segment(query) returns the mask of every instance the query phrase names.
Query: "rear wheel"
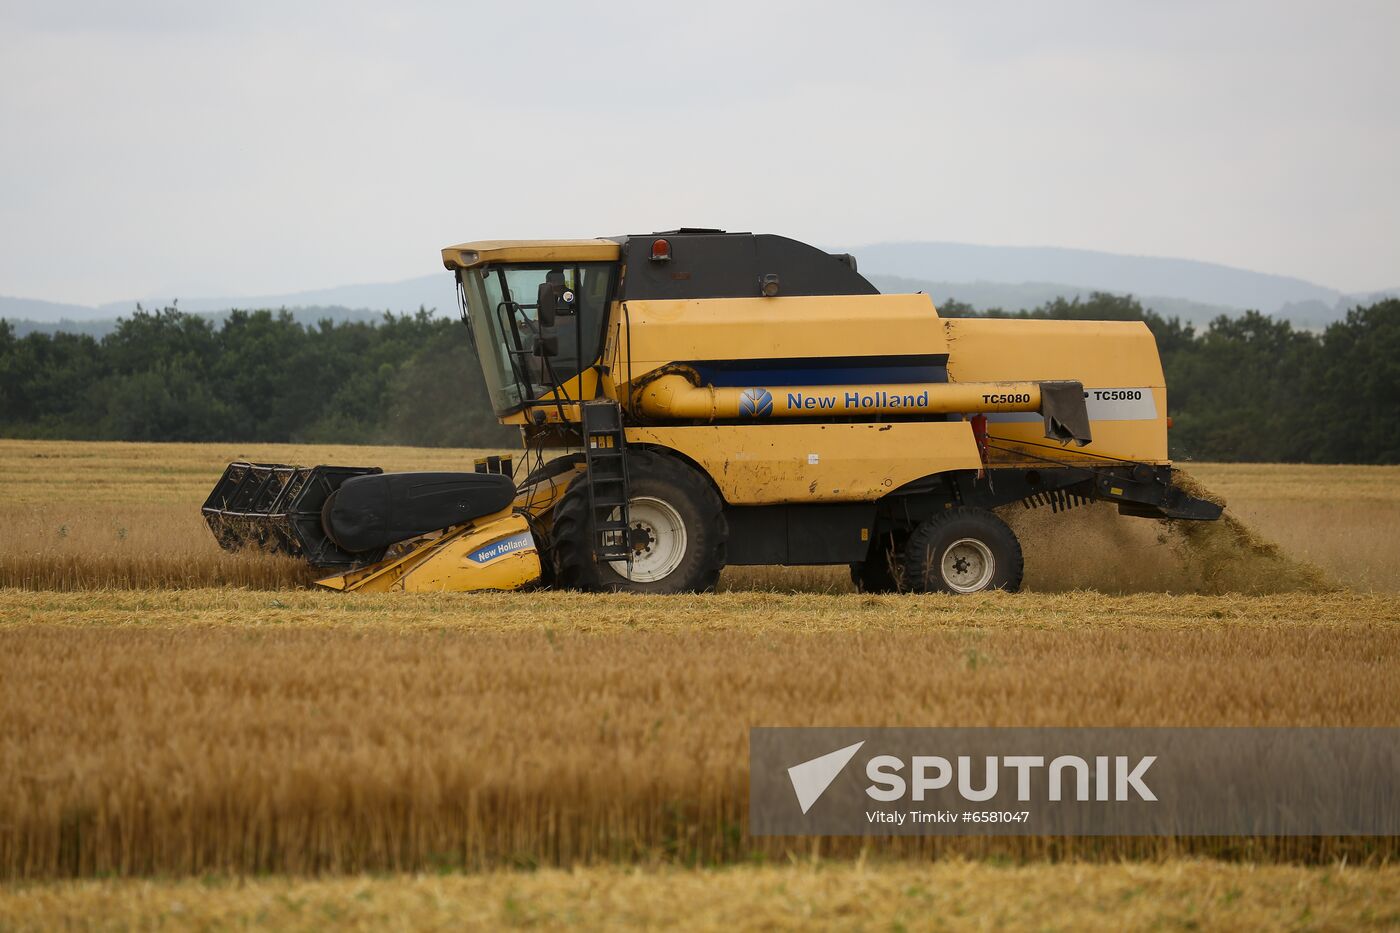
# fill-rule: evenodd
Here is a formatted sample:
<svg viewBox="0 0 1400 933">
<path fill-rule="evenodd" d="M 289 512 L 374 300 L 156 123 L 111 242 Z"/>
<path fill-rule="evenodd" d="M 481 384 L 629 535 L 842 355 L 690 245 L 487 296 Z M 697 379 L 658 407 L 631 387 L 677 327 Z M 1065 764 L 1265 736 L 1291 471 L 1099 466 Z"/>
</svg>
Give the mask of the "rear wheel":
<svg viewBox="0 0 1400 933">
<path fill-rule="evenodd" d="M 672 593 L 712 590 L 724 565 L 727 530 L 722 501 L 705 479 L 678 460 L 648 451 L 628 451 L 628 467 L 630 491 L 629 512 L 633 553 L 630 569 L 627 561 L 599 562 L 594 558 L 587 473 L 574 480 L 555 510 L 552 543 L 555 583 L 564 588 L 649 593 Z"/>
<path fill-rule="evenodd" d="M 1013 532 L 1000 518 L 986 510 L 957 506 L 920 523 L 912 534 L 906 547 L 904 561 L 904 578 L 907 589 L 924 592 L 971 593 L 994 589 L 1017 592 L 1022 581 L 1024 565 L 1020 545 Z"/>
</svg>

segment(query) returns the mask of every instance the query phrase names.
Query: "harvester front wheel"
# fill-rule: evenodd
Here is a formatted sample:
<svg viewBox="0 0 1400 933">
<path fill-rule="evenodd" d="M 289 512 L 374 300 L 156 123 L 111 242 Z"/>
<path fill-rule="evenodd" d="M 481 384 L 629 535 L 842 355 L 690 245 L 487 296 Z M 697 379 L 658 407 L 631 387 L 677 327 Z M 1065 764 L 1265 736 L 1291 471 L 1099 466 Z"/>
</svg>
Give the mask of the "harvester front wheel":
<svg viewBox="0 0 1400 933">
<path fill-rule="evenodd" d="M 712 590 L 724 565 L 727 530 L 722 501 L 701 475 L 673 458 L 643 450 L 629 452 L 630 520 L 638 545 L 630 569 L 626 561 L 600 562 L 594 559 L 587 473 L 573 482 L 555 509 L 551 542 L 555 584 L 563 588 L 661 594 Z"/>
<path fill-rule="evenodd" d="M 911 535 L 905 551 L 904 580 L 906 588 L 918 592 L 943 592 L 963 594 L 995 589 L 1017 592 L 1022 581 L 1024 565 L 1020 544 L 1013 532 L 999 517 L 986 510 L 967 507 L 954 507 L 922 522 Z"/>
</svg>

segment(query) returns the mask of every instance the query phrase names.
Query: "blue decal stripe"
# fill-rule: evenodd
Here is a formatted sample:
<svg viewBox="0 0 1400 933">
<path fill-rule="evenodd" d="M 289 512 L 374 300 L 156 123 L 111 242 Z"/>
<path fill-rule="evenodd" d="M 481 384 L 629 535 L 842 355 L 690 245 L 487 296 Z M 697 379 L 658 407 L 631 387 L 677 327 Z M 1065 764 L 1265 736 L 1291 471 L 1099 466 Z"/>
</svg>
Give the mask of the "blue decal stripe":
<svg viewBox="0 0 1400 933">
<path fill-rule="evenodd" d="M 766 359 L 723 361 L 695 361 L 686 363 L 698 372 L 705 383 L 721 387 L 820 385 L 942 383 L 947 381 L 947 354 L 925 354 L 878 357 L 861 357 Z"/>
</svg>

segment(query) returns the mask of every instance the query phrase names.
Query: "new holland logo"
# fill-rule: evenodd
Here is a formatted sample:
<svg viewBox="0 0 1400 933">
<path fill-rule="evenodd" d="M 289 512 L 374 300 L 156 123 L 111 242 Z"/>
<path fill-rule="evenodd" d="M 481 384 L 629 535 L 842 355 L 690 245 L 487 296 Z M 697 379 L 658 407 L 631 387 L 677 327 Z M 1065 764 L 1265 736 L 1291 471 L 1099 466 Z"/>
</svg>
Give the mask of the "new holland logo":
<svg viewBox="0 0 1400 933">
<path fill-rule="evenodd" d="M 767 389 L 761 388 L 748 388 L 740 395 L 739 409 L 740 415 L 744 417 L 766 417 L 771 415 L 773 407 L 773 397 Z"/>
<path fill-rule="evenodd" d="M 533 547 L 533 538 L 528 530 L 485 546 L 468 555 L 468 559 L 479 564 L 488 562 L 496 558 L 524 549 Z"/>
</svg>

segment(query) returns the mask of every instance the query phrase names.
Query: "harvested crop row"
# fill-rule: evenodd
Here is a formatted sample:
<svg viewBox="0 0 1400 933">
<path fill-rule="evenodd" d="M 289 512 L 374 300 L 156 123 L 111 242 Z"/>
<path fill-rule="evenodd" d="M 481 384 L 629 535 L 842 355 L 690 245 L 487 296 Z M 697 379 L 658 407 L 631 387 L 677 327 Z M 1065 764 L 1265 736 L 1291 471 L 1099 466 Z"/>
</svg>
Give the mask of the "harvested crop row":
<svg viewBox="0 0 1400 933">
<path fill-rule="evenodd" d="M 711 870 L 640 870 L 606 867 L 575 870 L 404 877 L 360 877 L 314 880 L 268 878 L 55 883 L 0 890 L 0 926 L 16 929 L 158 928 L 166 924 L 197 929 L 360 930 L 536 927 L 585 929 L 809 930 L 818 922 L 825 929 L 920 928 L 987 930 L 1100 929 L 1290 928 L 1345 929 L 1390 928 L 1400 921 L 1400 868 L 1245 866 L 1200 860 L 1108 865 L 1066 864 L 1006 865 L 950 860 L 928 865 L 808 862 L 793 866 L 756 866 Z"/>
<path fill-rule="evenodd" d="M 0 586 L 69 590 L 118 588 L 239 586 L 281 590 L 307 585 L 317 573 L 299 562 L 252 554 L 229 555 L 218 549 L 198 510 L 229 459 L 302 463 L 376 464 L 391 470 L 462 470 L 484 451 L 299 445 L 163 444 L 0 440 Z M 1100 503 L 1064 515 L 1012 506 L 1002 510 L 1022 538 L 1027 560 L 1026 589 L 1041 592 L 1093 589 L 1105 592 L 1309 592 L 1335 582 L 1365 590 L 1393 591 L 1400 587 L 1400 538 L 1391 532 L 1400 517 L 1400 467 L 1367 467 L 1191 464 L 1188 472 L 1230 500 L 1229 520 L 1221 527 L 1194 527 L 1118 517 L 1114 506 Z M 729 567 L 720 581 L 725 588 L 847 592 L 852 588 L 845 566 L 818 568 Z M 1308 564 L 1323 568 L 1324 581 Z"/>
<path fill-rule="evenodd" d="M 229 585 L 274 590 L 308 586 L 318 575 L 315 569 L 298 560 L 254 552 L 228 553 L 220 550 L 199 515 L 196 505 L 52 505 L 0 506 L 0 585 L 36 590 L 96 590 L 114 588 L 192 588 Z M 1111 592 L 1224 592 L 1271 593 L 1325 589 L 1329 584 L 1321 571 L 1263 540 L 1230 512 L 1223 524 L 1160 523 L 1119 517 L 1112 506 L 1100 503 L 1063 515 L 1012 507 L 1003 511 L 1021 538 L 1027 558 L 1026 589 L 1043 593 L 1085 588 Z M 720 579 L 723 588 L 848 593 L 852 588 L 846 566 L 806 568 L 730 567 Z M 1367 588 L 1392 589 L 1400 585 L 1400 555 L 1393 554 L 1396 544 L 1373 547 L 1367 562 L 1350 562 L 1349 579 Z M 1365 539 L 1369 525 L 1357 524 L 1353 538 Z"/>
</svg>

